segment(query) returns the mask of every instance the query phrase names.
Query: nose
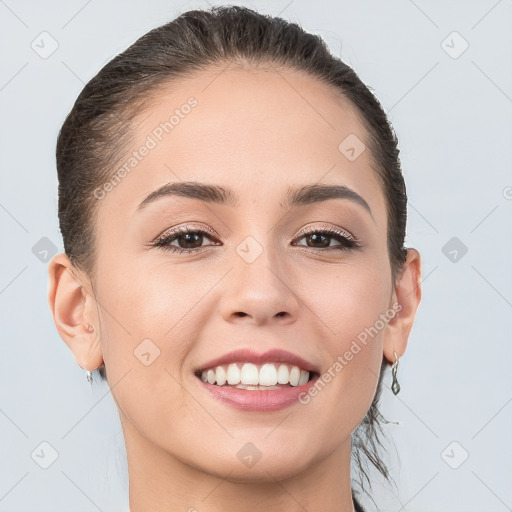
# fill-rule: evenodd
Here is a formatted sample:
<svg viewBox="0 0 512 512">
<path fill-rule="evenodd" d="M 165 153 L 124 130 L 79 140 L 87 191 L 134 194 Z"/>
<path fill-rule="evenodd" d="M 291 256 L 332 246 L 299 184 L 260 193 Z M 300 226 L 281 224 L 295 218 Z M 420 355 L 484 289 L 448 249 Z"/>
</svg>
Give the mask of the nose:
<svg viewBox="0 0 512 512">
<path fill-rule="evenodd" d="M 269 324 L 289 325 L 297 321 L 300 303 L 294 288 L 294 282 L 295 278 L 286 266 L 285 262 L 269 257 L 266 250 L 254 262 L 248 263 L 236 255 L 234 259 L 234 268 L 228 274 L 220 300 L 220 309 L 222 317 L 228 322 L 242 322 L 259 326 Z"/>
</svg>

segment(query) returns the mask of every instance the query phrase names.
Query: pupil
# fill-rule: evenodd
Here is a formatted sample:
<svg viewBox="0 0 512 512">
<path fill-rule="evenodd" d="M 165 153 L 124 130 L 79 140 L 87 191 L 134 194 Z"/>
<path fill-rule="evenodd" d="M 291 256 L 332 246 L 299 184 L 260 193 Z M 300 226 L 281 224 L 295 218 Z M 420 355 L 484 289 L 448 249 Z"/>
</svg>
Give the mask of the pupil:
<svg viewBox="0 0 512 512">
<path fill-rule="evenodd" d="M 201 245 L 202 239 L 202 234 L 200 233 L 187 233 L 181 236 L 182 239 L 185 239 L 185 247 L 181 247 L 184 248 L 192 248 L 187 244 L 193 244 L 198 241 L 201 243 L 198 245 Z"/>
<path fill-rule="evenodd" d="M 329 245 L 329 237 L 326 236 L 321 234 L 313 234 L 308 236 L 309 240 L 318 241 L 321 237 L 324 241 L 324 243 L 319 245 L 322 247 L 328 247 Z"/>
</svg>

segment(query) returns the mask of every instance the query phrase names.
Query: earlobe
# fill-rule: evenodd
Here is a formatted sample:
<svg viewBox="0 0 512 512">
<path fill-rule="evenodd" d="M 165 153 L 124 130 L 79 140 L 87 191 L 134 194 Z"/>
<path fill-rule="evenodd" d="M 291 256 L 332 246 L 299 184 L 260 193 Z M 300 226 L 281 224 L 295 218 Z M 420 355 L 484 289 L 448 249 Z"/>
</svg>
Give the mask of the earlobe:
<svg viewBox="0 0 512 512">
<path fill-rule="evenodd" d="M 391 363 L 395 362 L 395 351 L 400 358 L 404 353 L 406 348 L 408 339 L 421 298 L 421 260 L 419 252 L 416 249 L 410 248 L 407 251 L 407 257 L 402 270 L 395 284 L 395 289 L 390 307 L 394 307 L 398 312 L 388 324 L 384 341 L 384 356 Z"/>
<path fill-rule="evenodd" d="M 94 299 L 91 294 L 86 292 L 85 287 L 73 270 L 73 266 L 66 254 L 60 253 L 51 260 L 48 268 L 49 276 L 48 299 L 51 312 L 59 334 L 72 351 L 77 363 L 83 368 L 95 369 L 100 365 L 103 359 L 98 333 L 93 329 L 88 328 L 94 321 L 93 315 L 94 311 L 93 307 Z"/>
</svg>

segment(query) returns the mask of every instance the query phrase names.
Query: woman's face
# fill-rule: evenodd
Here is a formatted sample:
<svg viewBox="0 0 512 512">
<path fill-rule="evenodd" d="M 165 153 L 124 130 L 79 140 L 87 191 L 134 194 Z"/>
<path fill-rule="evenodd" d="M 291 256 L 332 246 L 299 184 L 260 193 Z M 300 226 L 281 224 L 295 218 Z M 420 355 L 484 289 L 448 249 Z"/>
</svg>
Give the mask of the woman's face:
<svg viewBox="0 0 512 512">
<path fill-rule="evenodd" d="M 350 451 L 350 434 L 366 414 L 376 390 L 387 327 L 381 321 L 395 301 L 387 248 L 386 200 L 371 164 L 366 134 L 353 107 L 320 82 L 297 72 L 216 68 L 153 93 L 153 106 L 142 115 L 116 179 L 98 189 L 97 248 L 95 291 L 99 318 L 94 319 L 112 392 L 118 406 L 129 452 L 158 454 L 224 478 L 229 471 L 231 479 L 263 479 L 295 474 L 339 449 Z M 288 352 L 277 361 L 266 355 L 256 367 L 257 372 L 265 361 L 270 383 L 282 364 L 293 366 L 292 354 L 317 371 L 312 376 L 330 373 L 315 394 L 311 383 L 301 384 L 301 400 L 297 400 L 297 386 L 264 391 L 223 388 L 225 399 L 218 397 L 219 385 L 203 382 L 200 371 L 210 369 L 222 382 L 222 370 L 216 370 L 215 360 L 240 349 L 256 356 L 275 350 Z M 225 194 L 198 193 L 184 182 L 225 189 Z M 303 187 L 339 187 L 337 193 L 293 193 Z M 250 355 L 241 353 L 224 362 L 223 369 L 228 371 L 228 363 L 251 363 Z M 167 185 L 181 185 L 181 193 L 150 195 Z M 192 234 L 172 237 L 172 232 L 186 227 Z M 153 245 L 163 234 L 168 238 L 167 245 Z M 254 374 L 254 367 L 248 365 L 245 379 Z"/>
</svg>

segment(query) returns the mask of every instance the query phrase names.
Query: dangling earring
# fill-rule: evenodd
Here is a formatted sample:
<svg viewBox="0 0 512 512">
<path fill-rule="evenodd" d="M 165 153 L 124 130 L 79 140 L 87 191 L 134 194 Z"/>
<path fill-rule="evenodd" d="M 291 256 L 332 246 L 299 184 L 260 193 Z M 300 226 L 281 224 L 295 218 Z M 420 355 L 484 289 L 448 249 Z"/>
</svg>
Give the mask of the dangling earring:
<svg viewBox="0 0 512 512">
<path fill-rule="evenodd" d="M 396 377 L 399 361 L 398 355 L 395 351 L 394 354 L 396 359 L 392 366 L 392 379 L 393 377 L 392 385 L 391 387 L 394 394 L 395 395 L 397 395 L 401 389 Z"/>
<path fill-rule="evenodd" d="M 86 373 L 87 379 L 91 386 L 92 389 L 92 386 L 93 381 L 92 372 L 89 370 L 87 370 Z"/>
<path fill-rule="evenodd" d="M 91 386 L 92 389 L 93 377 L 92 372 L 89 370 L 87 370 L 86 373 L 87 379 Z M 90 325 L 92 324 L 87 323 L 86 327 L 89 332 L 93 332 L 94 330 L 94 326 Z"/>
</svg>

